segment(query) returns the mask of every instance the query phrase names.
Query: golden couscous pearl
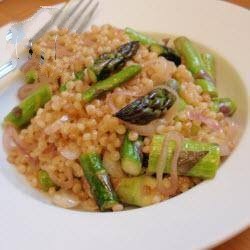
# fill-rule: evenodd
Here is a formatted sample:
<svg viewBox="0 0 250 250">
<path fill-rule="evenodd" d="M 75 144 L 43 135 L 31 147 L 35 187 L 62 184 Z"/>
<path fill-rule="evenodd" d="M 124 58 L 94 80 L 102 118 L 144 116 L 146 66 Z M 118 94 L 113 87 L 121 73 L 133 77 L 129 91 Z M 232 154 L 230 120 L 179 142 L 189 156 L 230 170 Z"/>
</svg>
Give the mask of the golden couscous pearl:
<svg viewBox="0 0 250 250">
<path fill-rule="evenodd" d="M 91 104 L 90 104 L 86 106 L 86 110 L 89 115 L 94 115 L 96 110 L 95 106 Z"/>
<path fill-rule="evenodd" d="M 136 141 L 137 140 L 139 135 L 138 134 L 138 133 L 134 131 L 130 131 L 128 135 L 129 140 L 134 141 Z"/>
<path fill-rule="evenodd" d="M 80 192 L 82 187 L 81 188 L 81 183 L 79 182 L 77 182 L 73 185 L 72 190 L 73 192 L 77 194 L 78 193 Z"/>
<path fill-rule="evenodd" d="M 84 133 L 83 136 L 83 140 L 87 141 L 90 140 L 91 140 L 91 134 L 89 133 Z"/>
<path fill-rule="evenodd" d="M 119 125 L 116 127 L 116 131 L 117 133 L 123 135 L 121 134 L 125 134 L 126 130 L 125 126 L 123 125 Z"/>
<path fill-rule="evenodd" d="M 120 158 L 120 153 L 118 151 L 114 151 L 113 153 L 112 151 L 111 159 L 114 161 L 118 161 Z"/>
</svg>

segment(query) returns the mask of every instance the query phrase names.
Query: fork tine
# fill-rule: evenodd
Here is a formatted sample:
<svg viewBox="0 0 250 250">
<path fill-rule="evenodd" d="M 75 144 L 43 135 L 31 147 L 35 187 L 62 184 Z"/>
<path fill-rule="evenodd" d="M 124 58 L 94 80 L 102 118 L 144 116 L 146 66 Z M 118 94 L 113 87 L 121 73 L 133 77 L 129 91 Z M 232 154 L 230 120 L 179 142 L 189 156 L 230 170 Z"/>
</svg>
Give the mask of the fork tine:
<svg viewBox="0 0 250 250">
<path fill-rule="evenodd" d="M 46 23 L 41 29 L 36 32 L 30 40 L 36 40 L 47 31 L 52 27 L 55 25 L 57 25 L 58 21 L 63 18 L 65 13 L 75 1 L 76 0 L 70 0 L 69 2 L 64 5 L 62 9 L 58 11 L 52 19 L 52 20 Z"/>
<path fill-rule="evenodd" d="M 74 30 L 78 33 L 82 32 L 83 30 L 86 26 L 92 17 L 98 7 L 99 3 L 100 2 L 96 2 L 93 7 L 92 6 L 86 15 L 85 13 L 83 20 L 79 20 L 76 25 L 75 24 Z"/>
<path fill-rule="evenodd" d="M 58 28 L 62 28 L 62 27 L 67 21 L 70 17 L 75 11 L 78 7 L 81 4 L 82 0 L 71 0 L 68 5 L 67 9 L 65 9 L 60 17 L 56 22 L 56 24 Z"/>
<path fill-rule="evenodd" d="M 74 12 L 68 21 L 66 22 L 65 27 L 69 29 L 70 30 L 72 30 L 72 28 L 77 21 L 77 20 L 81 18 L 82 15 L 84 15 L 84 13 L 86 10 L 86 9 L 93 0 L 86 0 L 88 1 L 83 0 L 81 4 L 78 9 Z"/>
</svg>

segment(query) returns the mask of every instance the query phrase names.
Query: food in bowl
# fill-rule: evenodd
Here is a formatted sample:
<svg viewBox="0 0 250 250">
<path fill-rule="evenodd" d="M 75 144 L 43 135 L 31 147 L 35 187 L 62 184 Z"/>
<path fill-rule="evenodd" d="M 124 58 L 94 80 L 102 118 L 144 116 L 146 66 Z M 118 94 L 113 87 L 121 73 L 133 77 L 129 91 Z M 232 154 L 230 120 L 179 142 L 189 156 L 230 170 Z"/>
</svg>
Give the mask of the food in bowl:
<svg viewBox="0 0 250 250">
<path fill-rule="evenodd" d="M 18 91 L 20 103 L 7 114 L 4 120 L 4 129 L 3 142 L 8 155 L 8 160 L 25 176 L 32 186 L 46 193 L 56 205 L 66 208 L 73 208 L 90 211 L 121 211 L 127 206 L 143 207 L 166 200 L 187 190 L 204 180 L 214 178 L 223 159 L 230 154 L 236 145 L 237 127 L 231 116 L 236 112 L 236 105 L 230 97 L 219 97 L 216 87 L 216 69 L 214 56 L 209 53 L 201 53 L 187 37 L 180 37 L 159 41 L 138 32 L 130 28 L 120 29 L 107 25 L 99 27 L 93 26 L 90 31 L 78 34 L 63 30 L 49 32 L 35 42 L 32 48 L 32 58 L 22 67 L 25 83 Z"/>
</svg>

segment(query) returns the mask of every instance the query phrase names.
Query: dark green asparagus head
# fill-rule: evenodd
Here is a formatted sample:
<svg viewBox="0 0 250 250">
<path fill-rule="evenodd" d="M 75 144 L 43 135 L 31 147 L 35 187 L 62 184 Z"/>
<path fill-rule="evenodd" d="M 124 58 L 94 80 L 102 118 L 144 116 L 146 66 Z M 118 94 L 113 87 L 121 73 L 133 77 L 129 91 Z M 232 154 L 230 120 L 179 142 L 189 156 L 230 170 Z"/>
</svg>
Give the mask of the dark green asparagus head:
<svg viewBox="0 0 250 250">
<path fill-rule="evenodd" d="M 136 53 L 139 48 L 139 42 L 137 41 L 133 41 L 128 43 L 127 43 L 123 45 L 119 48 L 118 47 L 117 53 L 121 55 L 124 58 L 128 60 L 129 59 L 133 57 Z"/>
<path fill-rule="evenodd" d="M 140 125 L 144 125 L 162 116 L 164 112 L 172 106 L 176 100 L 176 96 L 164 88 L 157 88 L 152 91 L 145 96 L 139 98 L 133 102 L 126 106 L 115 114 L 115 116 L 127 122 Z"/>
<path fill-rule="evenodd" d="M 88 72 L 91 79 L 94 82 L 101 80 L 102 80 L 108 77 L 113 73 L 119 70 L 125 65 L 126 61 L 132 58 L 136 53 L 139 47 L 139 42 L 135 41 L 133 41 L 125 44 L 118 48 L 118 50 L 114 52 L 110 53 L 105 53 L 95 60 L 94 64 L 88 68 Z"/>
<path fill-rule="evenodd" d="M 184 175 L 194 166 L 209 152 L 207 151 L 181 151 L 180 155 L 179 156 L 177 164 L 178 168 L 178 172 L 180 175 Z"/>
<path fill-rule="evenodd" d="M 167 47 L 163 45 L 157 44 L 152 44 L 150 47 L 150 51 L 152 51 L 158 54 L 158 55 L 163 57 L 169 61 L 170 61 L 174 62 L 176 66 L 179 66 L 181 63 L 181 58 L 174 49 Z"/>
</svg>

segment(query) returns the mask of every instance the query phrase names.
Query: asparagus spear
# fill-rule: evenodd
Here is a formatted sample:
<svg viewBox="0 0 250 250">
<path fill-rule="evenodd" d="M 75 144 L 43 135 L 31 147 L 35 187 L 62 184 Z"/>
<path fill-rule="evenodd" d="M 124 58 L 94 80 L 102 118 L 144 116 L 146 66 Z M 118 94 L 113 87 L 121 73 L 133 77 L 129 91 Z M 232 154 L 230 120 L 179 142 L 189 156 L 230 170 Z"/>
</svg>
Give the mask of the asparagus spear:
<svg viewBox="0 0 250 250">
<path fill-rule="evenodd" d="M 100 208 L 101 211 L 107 210 L 112 208 L 114 205 L 118 204 L 118 201 L 116 193 L 114 192 L 108 175 L 105 169 L 102 164 L 101 159 L 99 155 L 95 153 L 89 153 L 85 154 L 80 155 L 80 163 L 84 172 L 84 174 L 90 186 L 91 190 L 92 193 L 95 198 L 97 203 Z"/>
<path fill-rule="evenodd" d="M 140 174 L 142 169 L 142 158 L 143 156 L 141 150 L 141 145 L 142 141 L 141 138 L 139 138 L 135 141 L 130 141 L 128 137 L 128 132 L 127 132 L 124 139 L 123 144 L 121 148 L 121 165 L 124 172 L 130 175 L 136 176 Z"/>
<path fill-rule="evenodd" d="M 75 79 L 73 80 L 83 80 L 84 78 L 84 70 L 79 70 L 81 71 L 75 72 Z"/>
<path fill-rule="evenodd" d="M 126 204 L 142 207 L 150 205 L 159 202 L 161 199 L 161 197 L 157 190 L 157 182 L 155 178 L 147 176 L 141 176 L 137 177 L 123 178 L 118 185 L 116 191 L 121 201 Z"/>
<path fill-rule="evenodd" d="M 216 173 L 220 163 L 220 153 L 219 146 L 215 144 L 204 143 L 188 139 L 185 139 L 182 147 L 184 151 L 191 151 L 195 152 L 208 151 L 208 153 L 198 162 L 188 171 L 186 175 L 191 176 L 204 178 L 202 179 L 209 179 L 214 177 Z"/>
<path fill-rule="evenodd" d="M 150 45 L 154 44 L 158 44 L 159 43 L 155 40 L 147 36 L 136 31 L 131 28 L 127 28 L 129 27 L 125 28 L 125 32 L 129 37 L 132 41 L 139 41 L 141 44 L 150 46 Z"/>
<path fill-rule="evenodd" d="M 206 70 L 215 81 L 216 77 L 216 72 L 215 63 L 215 59 L 213 55 L 209 53 L 205 53 L 201 54 L 202 59 L 204 63 L 204 65 L 206 69 Z"/>
<path fill-rule="evenodd" d="M 181 60 L 180 56 L 176 53 L 176 51 L 171 48 L 158 44 L 152 44 L 150 47 L 150 51 L 152 51 L 156 53 L 160 56 L 162 56 L 168 60 L 174 62 L 176 66 L 179 66 L 181 64 Z"/>
<path fill-rule="evenodd" d="M 179 66 L 181 63 L 181 59 L 177 53 L 171 48 L 164 46 L 160 44 L 155 40 L 130 28 L 125 28 L 125 32 L 129 37 L 132 41 L 137 41 L 144 45 L 149 46 L 150 51 L 152 51 L 156 53 L 160 56 L 162 56 L 168 60 L 174 62 L 176 66 Z"/>
<path fill-rule="evenodd" d="M 216 112 L 221 112 L 226 116 L 232 116 L 235 112 L 237 108 L 236 104 L 232 99 L 228 98 L 214 98 L 213 100 L 213 104 L 211 109 Z"/>
<path fill-rule="evenodd" d="M 25 75 L 25 81 L 27 84 L 31 84 L 35 82 L 38 78 L 38 74 L 36 70 L 29 70 Z"/>
<path fill-rule="evenodd" d="M 195 84 L 200 86 L 201 87 L 203 92 L 206 93 L 207 93 L 212 97 L 217 97 L 218 95 L 215 85 L 211 82 L 207 80 L 201 79 L 197 79 L 195 82 Z"/>
<path fill-rule="evenodd" d="M 88 74 L 92 81 L 94 82 L 102 80 L 106 78 L 112 74 L 113 73 L 122 68 L 128 60 L 132 58 L 136 53 L 139 47 L 139 43 L 135 41 L 133 41 L 125 44 L 118 48 L 118 50 L 114 52 L 104 54 L 97 58 L 92 66 L 88 67 Z"/>
<path fill-rule="evenodd" d="M 185 37 L 179 37 L 174 40 L 175 47 L 180 56 L 183 57 L 184 61 L 185 64 L 190 71 L 191 71 L 195 78 L 210 80 L 212 82 L 214 81 L 207 70 L 199 52 L 198 51 L 189 39 Z"/>
<path fill-rule="evenodd" d="M 29 96 L 24 99 L 19 105 L 12 109 L 12 111 L 5 117 L 4 122 L 13 124 L 16 127 L 21 128 L 29 123 L 32 117 L 34 117 L 38 109 L 42 107 L 50 100 L 52 96 L 52 92 L 48 84 L 42 86 L 34 92 Z"/>
<path fill-rule="evenodd" d="M 205 179 L 213 178 L 215 175 L 219 165 L 220 161 L 220 156 L 219 147 L 214 144 L 204 143 L 187 139 L 185 139 L 182 145 L 182 150 L 178 159 L 177 165 L 178 173 L 184 175 L 195 177 L 199 177 Z M 147 172 L 151 174 L 155 173 L 157 164 L 161 151 L 164 136 L 160 135 L 155 135 L 153 138 L 149 158 L 149 164 Z M 170 173 L 169 163 L 174 151 L 174 144 L 170 144 L 168 149 L 170 153 L 168 155 L 168 159 L 164 173 Z"/>
<path fill-rule="evenodd" d="M 115 116 L 125 121 L 135 124 L 144 125 L 162 116 L 164 112 L 172 106 L 176 100 L 176 96 L 164 88 L 156 88 L 146 95 L 139 98 L 123 108 L 115 114 Z"/>
<path fill-rule="evenodd" d="M 154 135 L 152 140 L 150 152 L 149 157 L 149 162 L 148 166 L 147 173 L 152 174 L 150 173 L 155 173 L 159 157 L 161 153 L 162 145 L 164 140 L 164 136 L 160 135 Z M 176 145 L 174 141 L 171 140 L 169 143 L 167 155 L 166 170 L 164 171 L 170 173 L 170 166 Z"/>
<path fill-rule="evenodd" d="M 82 97 L 83 101 L 88 102 L 92 101 L 94 99 L 100 95 L 117 87 L 123 83 L 129 80 L 139 73 L 141 70 L 141 66 L 136 64 L 135 65 L 131 65 L 123 69 L 117 73 L 108 78 L 93 85 L 87 90 L 83 92 Z"/>
<path fill-rule="evenodd" d="M 47 172 L 43 170 L 39 170 L 38 175 L 38 177 L 39 183 L 44 191 L 48 191 L 50 187 L 54 187 L 55 185 L 49 176 Z"/>
</svg>

